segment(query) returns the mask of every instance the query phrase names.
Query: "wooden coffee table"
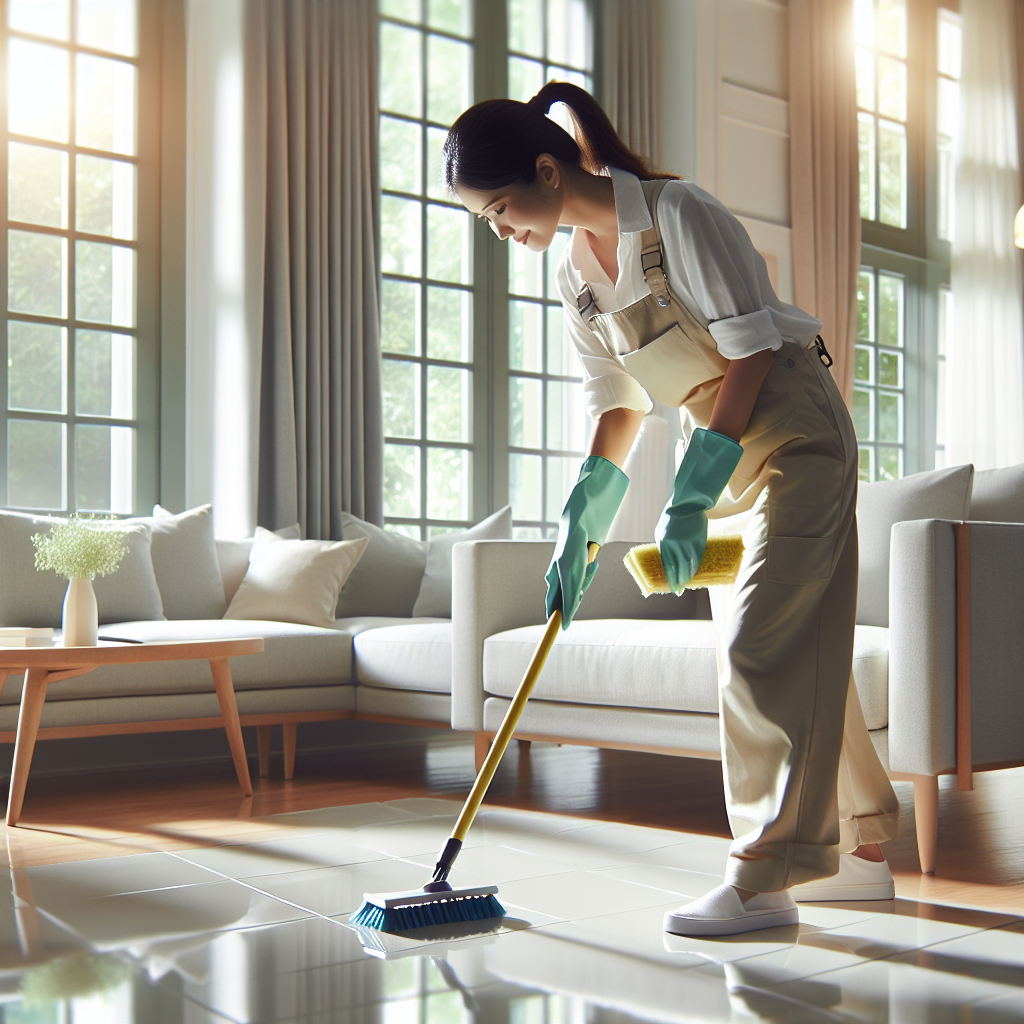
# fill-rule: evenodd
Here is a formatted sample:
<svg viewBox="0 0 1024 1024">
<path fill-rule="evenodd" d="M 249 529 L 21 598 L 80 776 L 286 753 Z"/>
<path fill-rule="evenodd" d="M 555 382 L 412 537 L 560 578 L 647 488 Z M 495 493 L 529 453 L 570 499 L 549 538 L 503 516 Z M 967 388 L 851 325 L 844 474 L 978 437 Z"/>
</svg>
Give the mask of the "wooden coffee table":
<svg viewBox="0 0 1024 1024">
<path fill-rule="evenodd" d="M 48 683 L 85 674 L 103 665 L 121 665 L 208 658 L 238 781 L 244 795 L 252 796 L 252 789 L 228 658 L 235 656 L 259 653 L 265 649 L 263 638 L 130 644 L 101 641 L 97 647 L 0 648 L 0 691 L 9 674 L 25 671 L 25 679 L 21 700 L 6 820 L 7 825 L 14 826 L 19 820 Z"/>
</svg>

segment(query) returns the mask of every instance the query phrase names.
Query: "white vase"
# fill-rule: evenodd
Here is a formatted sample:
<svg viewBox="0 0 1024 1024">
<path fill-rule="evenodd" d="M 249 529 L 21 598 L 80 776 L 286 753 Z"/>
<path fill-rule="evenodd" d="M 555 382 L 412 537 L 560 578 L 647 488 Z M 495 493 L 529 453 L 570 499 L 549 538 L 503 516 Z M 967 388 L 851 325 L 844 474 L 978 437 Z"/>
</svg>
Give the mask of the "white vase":
<svg viewBox="0 0 1024 1024">
<path fill-rule="evenodd" d="M 97 646 L 98 622 L 98 607 L 91 579 L 87 578 L 70 579 L 63 606 L 63 641 L 65 647 L 86 647 Z"/>
</svg>

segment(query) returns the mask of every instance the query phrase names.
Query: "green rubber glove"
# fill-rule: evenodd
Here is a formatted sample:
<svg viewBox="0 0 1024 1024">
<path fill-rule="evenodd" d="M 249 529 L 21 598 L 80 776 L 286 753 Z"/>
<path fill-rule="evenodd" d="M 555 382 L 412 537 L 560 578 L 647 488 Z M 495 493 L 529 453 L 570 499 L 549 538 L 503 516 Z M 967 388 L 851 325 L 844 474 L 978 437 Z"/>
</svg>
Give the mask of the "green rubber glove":
<svg viewBox="0 0 1024 1024">
<path fill-rule="evenodd" d="M 655 532 L 668 584 L 674 593 L 680 594 L 698 569 L 706 547 L 708 524 L 706 512 L 714 507 L 725 488 L 742 455 L 743 449 L 736 441 L 722 434 L 698 427 L 692 434 L 675 478 L 673 495 L 663 512 Z"/>
<path fill-rule="evenodd" d="M 555 553 L 546 576 L 547 586 L 546 605 L 548 618 L 556 608 L 562 610 L 562 629 L 567 628 L 578 608 L 583 594 L 590 584 L 597 569 L 596 561 L 588 565 L 588 543 L 603 544 L 628 485 L 628 477 L 610 461 L 600 456 L 590 456 L 584 462 L 577 482 L 570 494 L 561 515 Z"/>
</svg>

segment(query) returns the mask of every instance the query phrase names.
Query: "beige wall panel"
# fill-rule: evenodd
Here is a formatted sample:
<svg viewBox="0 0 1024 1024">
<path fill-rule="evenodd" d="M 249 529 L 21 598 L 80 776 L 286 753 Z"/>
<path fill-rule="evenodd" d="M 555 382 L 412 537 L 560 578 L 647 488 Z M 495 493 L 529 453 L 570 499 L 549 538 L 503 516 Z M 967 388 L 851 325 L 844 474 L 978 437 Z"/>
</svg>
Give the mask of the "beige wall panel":
<svg viewBox="0 0 1024 1024">
<path fill-rule="evenodd" d="M 789 136 L 748 123 L 720 116 L 718 136 L 718 198 L 733 212 L 784 226 L 789 225 Z"/>
<path fill-rule="evenodd" d="M 719 22 L 718 43 L 719 63 L 722 80 L 782 98 L 788 97 L 788 12 L 785 5 L 767 0 L 719 0 L 716 4 Z"/>
</svg>

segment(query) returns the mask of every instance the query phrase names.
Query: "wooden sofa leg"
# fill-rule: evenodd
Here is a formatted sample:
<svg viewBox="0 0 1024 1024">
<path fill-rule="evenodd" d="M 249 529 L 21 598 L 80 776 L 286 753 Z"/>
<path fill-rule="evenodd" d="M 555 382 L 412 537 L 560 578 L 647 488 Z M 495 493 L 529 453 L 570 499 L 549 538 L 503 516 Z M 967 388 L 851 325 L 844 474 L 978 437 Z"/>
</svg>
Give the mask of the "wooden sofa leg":
<svg viewBox="0 0 1024 1024">
<path fill-rule="evenodd" d="M 522 754 L 528 755 L 530 752 L 532 741 L 525 739 L 518 739 L 517 741 L 519 748 L 519 752 Z"/>
<path fill-rule="evenodd" d="M 284 722 L 283 727 L 284 769 L 284 778 L 291 781 L 294 777 L 297 734 L 297 722 Z"/>
<path fill-rule="evenodd" d="M 259 774 L 261 778 L 267 778 L 269 774 L 271 739 L 271 725 L 261 725 L 257 727 Z"/>
<path fill-rule="evenodd" d="M 482 767 L 490 748 L 492 739 L 491 735 L 485 732 L 475 732 L 475 769 L 478 774 Z"/>
<path fill-rule="evenodd" d="M 916 830 L 918 843 L 919 857 L 922 872 L 930 874 L 935 873 L 937 852 L 938 814 L 938 776 L 914 776 L 914 795 Z"/>
</svg>

